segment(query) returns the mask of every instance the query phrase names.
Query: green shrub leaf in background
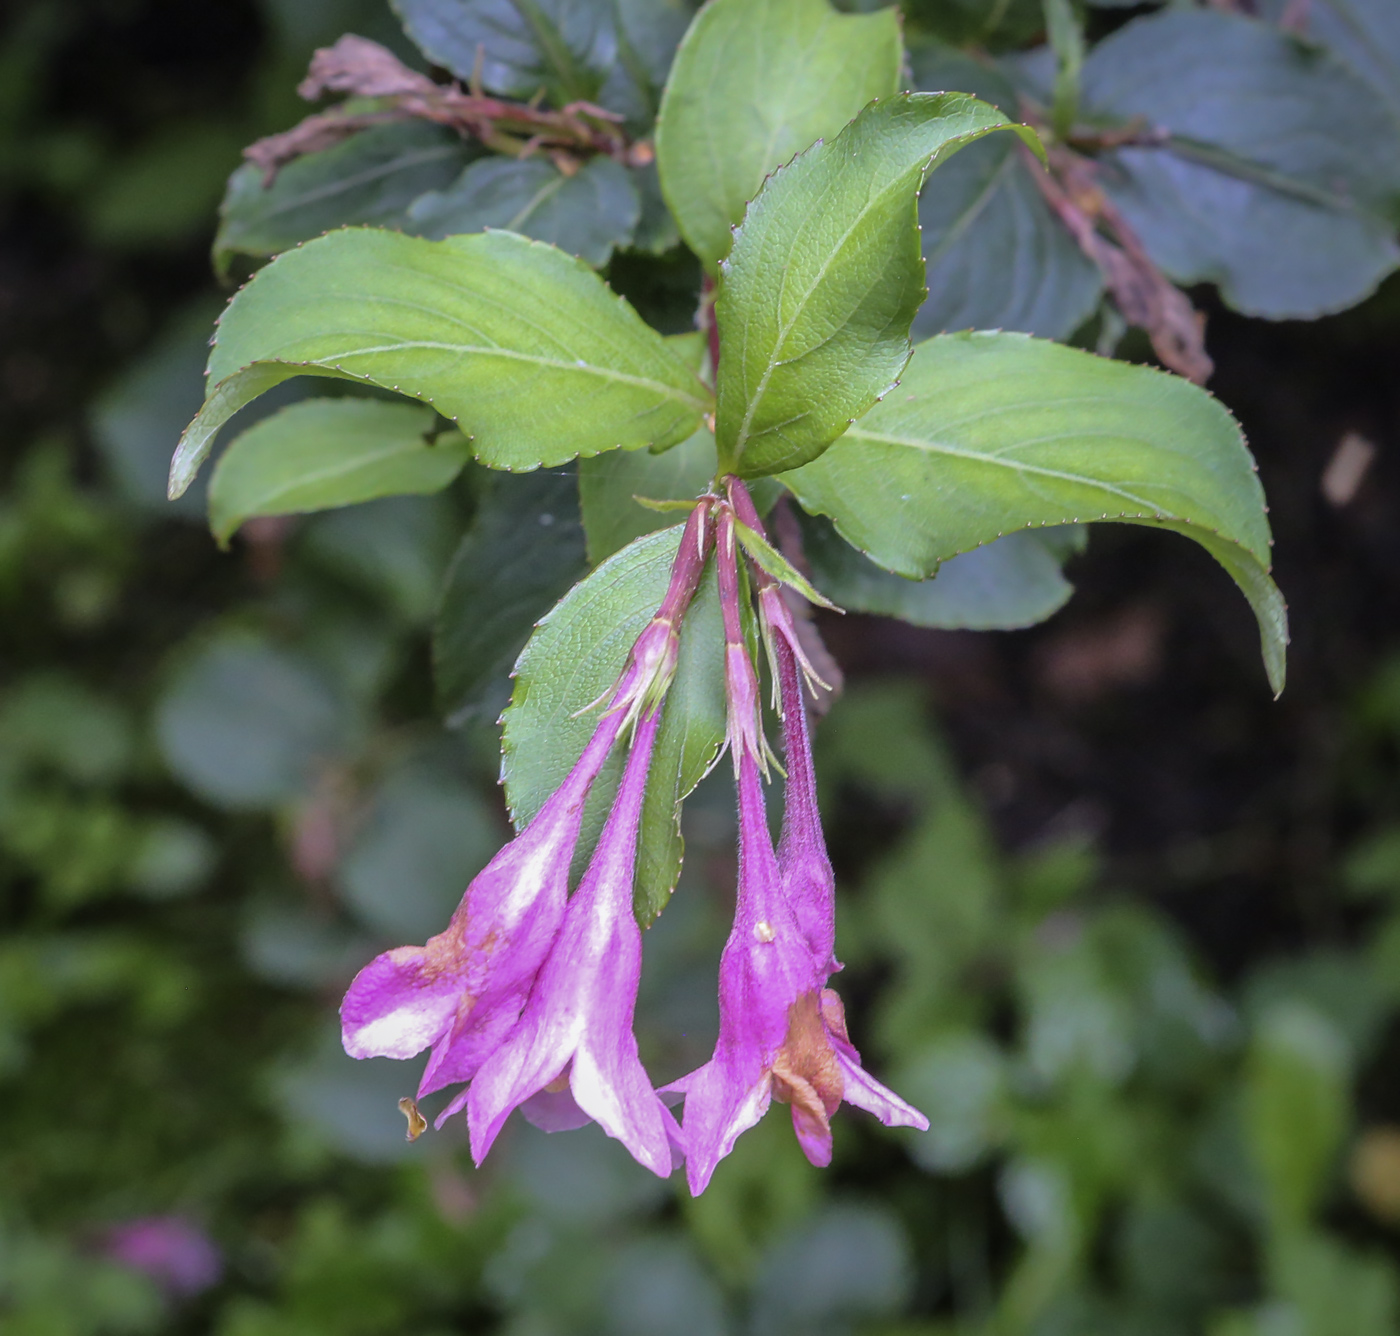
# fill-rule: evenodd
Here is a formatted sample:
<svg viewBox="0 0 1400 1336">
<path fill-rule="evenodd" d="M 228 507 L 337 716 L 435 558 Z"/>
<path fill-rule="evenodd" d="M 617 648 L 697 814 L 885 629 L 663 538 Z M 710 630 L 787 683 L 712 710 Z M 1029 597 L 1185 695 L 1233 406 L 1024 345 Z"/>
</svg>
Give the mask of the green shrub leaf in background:
<svg viewBox="0 0 1400 1336">
<path fill-rule="evenodd" d="M 1214 399 L 1183 379 L 1017 334 L 981 333 L 942 336 L 919 344 L 897 392 L 876 407 L 819 459 L 783 479 L 806 509 L 829 516 L 844 537 L 882 567 L 917 580 L 935 573 L 940 562 L 1020 528 L 1109 520 L 1155 524 L 1184 534 L 1208 549 L 1240 585 L 1257 616 L 1268 675 L 1275 690 L 1282 690 L 1287 632 L 1283 600 L 1270 579 L 1270 534 L 1254 464 L 1231 416 Z"/>
<path fill-rule="evenodd" d="M 503 718 L 502 775 L 513 820 L 521 829 L 536 813 L 582 753 L 597 724 L 597 712 L 586 708 L 611 686 L 624 667 L 634 641 L 662 603 L 681 533 L 680 525 L 640 538 L 610 558 L 568 593 L 543 620 L 518 660 L 512 701 Z M 639 921 L 647 926 L 665 905 L 679 875 L 682 846 L 678 827 L 679 805 L 713 765 L 725 736 L 722 632 L 713 570 L 704 579 L 682 626 L 679 666 L 665 705 L 643 807 L 634 902 Z M 615 755 L 591 794 L 580 857 L 590 850 L 601 828 L 621 768 Z"/>
<path fill-rule="evenodd" d="M 768 174 L 823 136 L 834 135 L 869 102 L 897 91 L 902 56 L 899 23 L 893 8 L 867 15 L 841 15 L 825 0 L 713 0 L 699 14 L 680 45 L 658 118 L 656 140 L 662 189 L 688 245 L 712 271 L 730 250 L 731 233 Z"/>
<path fill-rule="evenodd" d="M 928 172 L 959 149 L 993 130 L 1012 129 L 1034 148 L 1040 145 L 1032 130 L 1011 125 L 997 109 L 964 95 L 911 94 L 889 98 L 862 111 L 832 142 L 815 145 L 771 177 L 744 216 L 725 267 L 716 308 L 721 337 L 716 434 L 722 466 L 749 478 L 782 471 L 811 461 L 895 383 L 909 357 L 909 325 L 925 296 L 923 263 L 919 249 L 916 196 Z"/>
<path fill-rule="evenodd" d="M 585 574 L 584 538 L 579 516 L 578 484 L 572 472 L 539 471 L 521 478 L 491 479 L 478 502 L 477 512 L 448 569 L 434 628 L 433 663 L 439 708 L 450 726 L 458 726 L 479 715 L 494 717 L 509 699 L 508 673 L 537 621 Z"/>
<path fill-rule="evenodd" d="M 674 51 L 691 17 L 686 0 L 392 0 L 410 36 L 432 63 L 444 67 L 468 86 L 478 81 L 488 90 L 527 101 L 542 92 L 557 106 L 584 100 L 621 114 L 633 129 L 644 132 L 653 119 Z"/>
<path fill-rule="evenodd" d="M 675 445 L 692 433 L 707 405 L 708 392 L 659 336 L 580 262 L 556 249 L 503 231 L 459 236 L 436 242 L 370 229 L 345 229 L 286 253 L 262 270 L 234 299 L 223 316 L 210 360 L 206 403 L 181 440 L 171 468 L 171 495 L 183 492 L 207 455 L 214 435 L 232 414 L 274 385 L 301 374 L 360 380 L 432 403 L 470 437 L 475 457 L 492 467 L 522 471 L 616 448 Z"/>
<path fill-rule="evenodd" d="M 232 635 L 212 641 L 180 667 L 156 708 L 156 735 L 168 766 L 191 790 L 215 805 L 236 810 L 270 807 L 296 798 L 308 790 L 318 767 L 342 754 L 349 734 L 343 705 L 312 666 L 298 656 L 251 637 Z"/>
<path fill-rule="evenodd" d="M 713 434 L 704 426 L 683 443 L 659 455 L 646 451 L 625 452 L 616 451 L 579 461 L 579 497 L 587 541 L 589 563 L 596 565 L 641 535 L 675 524 L 675 514 L 647 508 L 637 500 L 690 500 L 704 492 L 715 474 L 716 458 Z"/>
<path fill-rule="evenodd" d="M 469 461 L 469 443 L 456 431 L 428 440 L 437 417 L 431 408 L 359 399 L 313 399 L 294 404 L 263 420 L 237 437 L 221 455 L 208 490 L 210 527 L 221 545 L 250 517 L 317 511 L 399 494 L 431 494 L 446 487 Z"/>
<path fill-rule="evenodd" d="M 839 606 L 849 611 L 894 617 L 913 625 L 950 629 L 1007 630 L 1036 625 L 1060 609 L 1074 592 L 1064 576 L 1060 565 L 1070 553 L 1083 549 L 1083 531 L 1073 527 L 1018 531 L 941 563 L 934 578 L 911 580 L 881 568 L 840 538 L 828 519 L 801 514 L 803 546 L 816 586 Z"/>
<path fill-rule="evenodd" d="M 1101 180 L 1158 265 L 1177 282 L 1212 281 L 1235 309 L 1269 318 L 1312 317 L 1359 302 L 1400 260 L 1395 234 L 1400 218 L 1400 144 L 1391 110 L 1339 58 L 1244 15 L 1175 9 L 1130 23 L 1093 49 L 1082 71 L 1086 115 L 1125 123 L 1136 117 L 1170 135 L 1162 147 L 1126 147 L 1106 156 Z"/>
<path fill-rule="evenodd" d="M 331 148 L 301 157 L 281 167 L 271 185 L 266 185 L 263 167 L 247 162 L 230 176 L 213 251 L 216 270 L 226 275 L 236 254 L 265 259 L 332 229 L 350 225 L 402 226 L 408 207 L 424 193 L 445 189 L 479 150 L 447 129 L 420 120 L 372 127 Z"/>
<path fill-rule="evenodd" d="M 569 176 L 547 159 L 490 157 L 472 164 L 447 188 L 422 195 L 409 207 L 407 230 L 434 239 L 491 227 L 506 229 L 557 246 L 596 267 L 605 264 L 615 249 L 630 244 L 641 216 L 641 200 L 629 170 L 609 157 L 597 156 Z"/>
<path fill-rule="evenodd" d="M 991 136 L 968 147 L 940 168 L 921 193 L 919 217 L 929 294 L 912 325 L 916 337 L 972 328 L 1012 330 L 1065 340 L 1092 314 L 1104 286 L 1100 272 L 1050 210 L 1032 173 L 1040 170 L 1010 136 Z M 923 43 L 910 51 L 916 86 L 931 91 L 953 89 L 973 95 L 1014 116 L 1017 102 L 1014 89 L 998 70 L 942 44 Z"/>
<path fill-rule="evenodd" d="M 555 104 L 596 100 L 616 53 L 612 7 L 608 0 L 391 0 L 409 35 L 432 63 L 444 67 L 465 83 L 479 79 L 484 87 L 504 95 L 528 100 L 543 89 Z"/>
<path fill-rule="evenodd" d="M 1309 41 L 1322 44 L 1340 57 L 1378 93 L 1384 98 L 1390 108 L 1396 128 L 1400 131 L 1400 10 L 1387 0 L 1311 0 L 1305 32 Z M 1282 17 L 1287 0 L 1265 0 L 1260 12 L 1275 20 Z"/>
</svg>

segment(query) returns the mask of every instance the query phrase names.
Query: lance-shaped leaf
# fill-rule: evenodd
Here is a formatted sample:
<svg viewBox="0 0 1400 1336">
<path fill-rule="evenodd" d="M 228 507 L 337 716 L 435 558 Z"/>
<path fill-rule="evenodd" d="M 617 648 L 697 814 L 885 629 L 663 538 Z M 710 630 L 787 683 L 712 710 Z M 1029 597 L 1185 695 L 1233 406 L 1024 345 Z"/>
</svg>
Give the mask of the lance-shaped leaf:
<svg viewBox="0 0 1400 1336">
<path fill-rule="evenodd" d="M 418 120 L 372 127 L 331 148 L 285 163 L 270 186 L 264 183 L 264 170 L 251 162 L 243 165 L 230 177 L 214 247 L 215 268 L 226 273 L 235 254 L 266 258 L 335 228 L 355 224 L 399 226 L 409 205 L 423 193 L 447 187 L 476 153 L 472 145 L 448 129 Z"/>
<path fill-rule="evenodd" d="M 204 407 L 181 439 L 171 469 L 170 494 L 177 497 L 190 484 L 222 424 L 244 405 L 283 380 L 306 374 L 365 381 L 430 403 L 469 435 L 475 457 L 489 467 L 523 471 L 613 449 L 675 445 L 696 429 L 709 393 L 678 355 L 583 263 L 554 248 L 504 231 L 429 240 L 369 229 L 345 229 L 284 254 L 261 271 L 232 301 L 221 319 L 208 369 L 208 391 Z"/>
<path fill-rule="evenodd" d="M 722 352 L 719 365 L 717 437 L 721 465 L 748 478 L 794 468 L 814 458 L 895 383 L 910 354 L 909 327 L 925 295 L 915 199 L 928 173 L 957 150 L 993 131 L 1011 128 L 1038 151 L 1040 141 L 1027 127 L 1011 125 L 998 109 L 964 94 L 908 94 L 885 99 L 861 113 L 832 142 L 815 145 L 769 179 L 738 227 L 717 300 Z"/>
<path fill-rule="evenodd" d="M 915 579 L 932 575 L 940 562 L 1018 529 L 1096 521 L 1120 521 L 1154 525 L 1183 533 L 1209 550 L 1241 586 L 1258 618 L 1266 667 L 1274 690 L 1282 690 L 1287 633 L 1284 603 L 1269 576 L 1270 535 L 1261 488 L 1239 428 L 1218 401 L 1181 378 L 1016 334 L 973 333 L 942 336 L 919 344 L 898 391 L 869 413 L 820 459 L 783 478 L 807 510 L 829 515 L 844 538 L 887 569 Z"/>
<path fill-rule="evenodd" d="M 641 215 L 641 199 L 628 169 L 608 157 L 595 157 L 569 177 L 545 158 L 517 159 L 493 156 L 472 164 L 448 188 L 423 194 L 409 207 L 405 230 L 434 238 L 498 227 L 558 246 L 596 267 L 605 264 L 615 248 L 630 244 Z"/>
<path fill-rule="evenodd" d="M 512 703 L 504 715 L 502 775 L 513 819 L 519 829 L 536 813 L 583 752 L 596 724 L 597 712 L 585 709 L 616 681 L 636 638 L 655 613 L 665 594 L 682 529 L 680 525 L 640 538 L 610 558 L 565 596 L 540 624 L 517 663 Z M 682 848 L 678 825 L 680 803 L 714 764 L 725 737 L 723 638 L 713 567 L 704 576 L 682 626 L 678 671 L 669 693 L 648 780 L 639 845 L 634 903 L 640 923 L 648 924 L 662 910 L 679 874 Z M 582 850 L 590 850 L 599 833 L 618 780 L 621 765 L 615 756 L 595 785 L 586 814 Z"/>
<path fill-rule="evenodd" d="M 431 409 L 422 406 L 358 399 L 313 399 L 294 404 L 254 425 L 235 439 L 221 457 L 209 488 L 209 521 L 215 537 L 223 544 L 248 518 L 323 510 L 392 495 L 428 494 L 442 490 L 456 477 L 471 456 L 468 444 L 457 431 L 428 440 L 437 417 Z"/>
<path fill-rule="evenodd" d="M 662 187 L 685 241 L 711 270 L 730 250 L 731 233 L 768 174 L 822 136 L 831 136 L 871 101 L 897 91 L 902 47 L 896 10 L 889 9 L 870 15 L 841 15 L 825 0 L 712 0 L 699 14 L 678 49 L 657 122 L 657 151 Z"/>
</svg>

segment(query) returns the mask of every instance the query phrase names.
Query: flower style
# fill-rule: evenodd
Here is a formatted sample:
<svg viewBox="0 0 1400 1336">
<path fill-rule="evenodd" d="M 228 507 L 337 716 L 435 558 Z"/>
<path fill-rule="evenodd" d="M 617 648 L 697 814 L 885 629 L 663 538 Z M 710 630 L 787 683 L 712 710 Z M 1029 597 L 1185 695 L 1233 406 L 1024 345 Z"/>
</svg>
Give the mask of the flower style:
<svg viewBox="0 0 1400 1336">
<path fill-rule="evenodd" d="M 621 678 L 603 700 L 609 702 L 582 757 L 532 821 L 470 884 L 446 929 L 421 947 L 405 946 L 383 953 L 358 973 L 341 1006 L 343 1045 L 352 1057 L 385 1056 L 406 1059 L 431 1046 L 418 1097 L 471 1078 L 514 1028 L 538 975 L 564 923 L 570 867 L 590 789 L 619 736 L 644 710 L 656 713 L 676 670 L 680 623 L 697 586 L 712 537 L 708 505 L 693 510 L 678 551 L 665 601 L 638 639 Z M 454 1103 L 439 1117 L 438 1125 L 460 1106 Z"/>
<path fill-rule="evenodd" d="M 743 640 L 732 515 L 722 508 L 718 521 L 719 580 L 727 643 L 727 686 L 732 745 L 739 800 L 739 877 L 735 921 L 720 964 L 720 1032 L 712 1060 L 668 1088 L 685 1094 L 683 1131 L 691 1192 L 698 1195 L 740 1134 L 759 1120 L 775 1097 L 791 1106 L 795 1133 L 810 1162 L 827 1165 L 833 1152 L 830 1119 L 843 1100 L 871 1110 L 888 1125 L 928 1126 L 921 1114 L 866 1074 L 847 1035 L 840 999 L 824 985 L 834 969 L 834 880 L 820 828 L 795 633 L 771 607 L 763 610 L 775 619 L 773 646 L 783 709 L 789 778 L 780 855 L 773 849 L 760 780 L 761 741 L 752 737 L 747 721 L 759 719 L 757 680 Z"/>
<path fill-rule="evenodd" d="M 647 775 L 659 720 L 659 709 L 641 715 L 616 800 L 585 875 L 567 908 L 564 923 L 517 1026 L 480 1068 L 469 1090 L 456 1098 L 447 1113 L 467 1105 L 473 1156 L 479 1165 L 515 1107 L 548 1130 L 562 1130 L 592 1119 L 626 1146 L 638 1161 L 664 1178 L 671 1172 L 674 1123 L 642 1067 L 632 1026 L 641 965 L 641 935 L 631 906 L 638 831 Z"/>
</svg>

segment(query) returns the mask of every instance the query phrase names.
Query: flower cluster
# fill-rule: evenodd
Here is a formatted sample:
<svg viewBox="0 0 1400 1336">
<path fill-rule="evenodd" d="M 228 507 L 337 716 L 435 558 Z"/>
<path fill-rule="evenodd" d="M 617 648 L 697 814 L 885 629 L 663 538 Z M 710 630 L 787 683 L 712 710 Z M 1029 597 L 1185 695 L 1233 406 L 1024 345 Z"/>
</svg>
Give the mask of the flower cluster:
<svg viewBox="0 0 1400 1336">
<path fill-rule="evenodd" d="M 353 1057 L 407 1057 L 431 1049 L 417 1097 L 467 1082 L 437 1121 L 466 1110 L 473 1156 L 480 1164 L 513 1109 L 550 1132 L 597 1122 L 642 1164 L 664 1177 L 684 1158 L 691 1192 L 700 1193 L 739 1135 L 763 1115 L 773 1098 L 790 1105 L 796 1136 L 811 1162 L 825 1166 L 831 1159 L 830 1119 L 843 1100 L 873 1112 L 887 1125 L 928 1126 L 922 1115 L 868 1075 L 847 1036 L 841 1002 L 827 983 L 834 972 L 834 876 L 822 837 L 803 690 L 814 678 L 774 569 L 759 516 L 742 484 L 730 478 L 724 495 L 702 497 L 686 522 L 665 600 L 636 642 L 620 679 L 604 697 L 593 737 L 569 775 L 525 829 L 472 881 L 446 929 L 421 947 L 403 946 L 380 955 L 355 977 L 341 1008 L 344 1046 Z M 724 629 L 728 738 L 739 804 L 739 869 L 735 921 L 719 965 L 720 1031 L 711 1061 L 673 1084 L 656 1091 L 640 1061 L 632 1026 L 641 964 L 641 935 L 631 908 L 638 833 L 650 761 L 668 689 L 677 669 L 680 625 L 712 553 L 716 564 Z M 787 780 L 781 837 L 775 850 L 769 831 L 763 785 L 769 769 L 757 673 L 744 629 L 745 589 L 752 587 L 782 719 Z M 609 816 L 580 883 L 570 895 L 568 877 L 589 792 L 613 748 L 627 747 L 625 767 Z M 680 1124 L 670 1110 L 667 1097 L 685 1100 Z M 741 554 L 745 546 L 761 555 L 751 566 Z"/>
</svg>

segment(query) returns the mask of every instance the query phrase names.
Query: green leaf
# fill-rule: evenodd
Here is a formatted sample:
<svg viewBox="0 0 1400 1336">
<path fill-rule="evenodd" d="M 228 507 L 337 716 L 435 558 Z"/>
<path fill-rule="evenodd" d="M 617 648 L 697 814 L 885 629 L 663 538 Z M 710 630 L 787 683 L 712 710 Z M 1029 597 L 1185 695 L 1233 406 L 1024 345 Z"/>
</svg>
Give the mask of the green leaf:
<svg viewBox="0 0 1400 1336">
<path fill-rule="evenodd" d="M 662 188 L 688 245 L 712 271 L 731 248 L 731 231 L 769 173 L 823 136 L 831 136 L 872 100 L 895 93 L 899 85 L 901 46 L 898 16 L 892 8 L 870 15 L 840 15 L 824 0 L 712 0 L 699 14 L 679 47 L 657 121 L 656 142 Z"/>
<path fill-rule="evenodd" d="M 683 525 L 640 538 L 610 558 L 568 593 L 543 620 L 518 661 L 512 701 L 504 716 L 502 775 L 513 819 L 519 829 L 532 818 L 578 759 L 597 725 L 597 712 L 584 709 L 609 688 L 622 670 L 633 643 L 663 601 Z M 640 923 L 649 924 L 663 908 L 678 878 L 683 848 L 678 825 L 680 804 L 714 763 L 724 739 L 723 639 L 714 574 L 710 567 L 682 627 L 679 669 L 668 696 L 651 768 L 643 811 L 634 902 Z M 621 758 L 615 755 L 590 797 L 582 850 L 584 857 L 598 835 L 618 779 Z"/>
<path fill-rule="evenodd" d="M 1157 264 L 1177 282 L 1214 281 L 1230 306 L 1267 318 L 1311 317 L 1350 306 L 1369 293 L 1400 261 L 1394 226 L 1400 219 L 1400 135 L 1385 101 L 1331 53 L 1298 42 L 1272 26 L 1233 13 L 1173 10 L 1131 22 L 1093 50 L 1084 68 L 1084 100 L 1092 115 L 1121 122 L 1140 117 L 1171 135 L 1161 148 L 1125 148 L 1105 156 L 1102 182 Z"/>
<path fill-rule="evenodd" d="M 838 611 L 842 611 L 816 590 L 806 578 L 780 553 L 754 530 L 736 519 L 735 532 L 740 545 L 756 566 L 778 582 L 797 591 L 810 603 Z"/>
<path fill-rule="evenodd" d="M 1400 128 L 1400 9 L 1388 0 L 1310 0 L 1306 26 L 1307 40 L 1324 45 L 1340 57 L 1386 100 L 1396 124 Z M 1282 17 L 1287 0 L 1265 0 L 1260 11 L 1273 19 Z"/>
<path fill-rule="evenodd" d="M 407 33 L 427 58 L 468 84 L 478 78 L 485 88 L 510 96 L 528 98 L 543 88 L 556 103 L 595 97 L 602 82 L 599 70 L 606 60 L 610 34 L 605 5 L 597 0 L 391 0 L 392 7 L 402 20 Z"/>
<path fill-rule="evenodd" d="M 429 441 L 437 415 L 426 407 L 359 399 L 310 399 L 290 406 L 254 425 L 234 440 L 224 452 L 213 474 L 209 494 L 210 527 L 223 546 L 244 521 L 254 516 L 299 513 L 333 508 L 391 495 L 436 493 L 448 485 L 470 458 L 467 441 L 456 431 Z"/>
<path fill-rule="evenodd" d="M 408 206 L 423 193 L 444 188 L 476 153 L 471 145 L 449 130 L 420 120 L 372 127 L 327 150 L 299 158 L 282 167 L 271 186 L 264 186 L 264 170 L 252 163 L 243 164 L 229 179 L 214 247 L 215 268 L 223 275 L 236 254 L 267 258 L 332 229 L 351 224 L 395 226 L 403 221 Z"/>
<path fill-rule="evenodd" d="M 409 35 L 432 62 L 448 69 L 467 86 L 479 79 L 484 88 L 526 100 L 543 91 L 558 106 L 582 99 L 622 114 L 633 131 L 643 132 L 651 125 L 676 46 L 690 19 L 690 7 L 685 0 L 392 0 Z"/>
<path fill-rule="evenodd" d="M 348 723 L 343 707 L 320 676 L 297 656 L 247 636 L 230 636 L 209 643 L 181 667 L 156 707 L 156 735 L 164 758 L 174 775 L 201 797 L 221 807 L 237 810 L 271 807 L 305 795 L 320 766 L 335 759 L 347 743 Z"/>
<path fill-rule="evenodd" d="M 1288 1000 L 1276 1004 L 1261 1017 L 1248 1060 L 1245 1091 L 1245 1123 L 1251 1151 L 1266 1185 L 1270 1215 L 1277 1228 L 1297 1227 L 1306 1223 L 1324 1188 L 1334 1158 L 1347 1129 L 1351 1056 L 1343 1036 L 1319 1013 L 1302 1001 Z"/>
<path fill-rule="evenodd" d="M 1050 210 L 1031 174 L 1035 169 L 1008 136 L 994 136 L 970 146 L 942 167 L 920 195 L 919 219 L 929 295 L 913 321 L 916 336 L 967 329 L 1005 329 L 1065 340 L 1092 314 L 1103 288 L 1101 275 Z M 918 88 L 965 92 L 1013 113 L 1017 102 L 1013 87 L 995 70 L 951 48 L 927 44 L 910 51 Z"/>
<path fill-rule="evenodd" d="M 459 727 L 475 717 L 496 716 L 509 697 L 508 673 L 538 620 L 586 573 L 583 534 L 579 517 L 579 487 L 572 472 L 543 471 L 517 478 L 492 478 L 480 500 L 474 521 L 454 557 L 445 582 L 434 631 L 433 660 L 438 705 L 450 726 Z"/>
<path fill-rule="evenodd" d="M 817 587 L 845 610 L 894 617 L 914 625 L 947 629 L 1006 630 L 1032 626 L 1047 619 L 1068 601 L 1074 589 L 1061 573 L 1061 559 L 1047 540 L 1062 530 L 1021 530 L 941 563 L 934 578 L 912 580 L 882 569 L 840 538 L 831 523 L 822 517 L 801 515 L 804 549 Z"/>
<path fill-rule="evenodd" d="M 486 88 L 511 97 L 530 98 L 543 88 L 555 104 L 596 99 L 617 49 L 610 4 L 605 0 L 390 0 L 410 36 L 432 63 L 448 69 L 466 84 L 478 78 Z"/>
<path fill-rule="evenodd" d="M 818 460 L 783 479 L 806 509 L 830 516 L 843 537 L 885 568 L 912 578 L 927 577 L 945 560 L 1017 529 L 1105 520 L 1150 524 L 1180 532 L 1206 547 L 1240 584 L 1258 617 L 1266 667 L 1275 692 L 1282 689 L 1287 638 L 1285 607 L 1268 574 L 1270 537 L 1262 493 L 1249 452 L 1230 414 L 1208 394 L 1180 378 L 1016 334 L 975 333 L 943 336 L 919 344 L 900 387 Z"/>
<path fill-rule="evenodd" d="M 628 169 L 608 157 L 595 157 L 571 176 L 565 176 L 549 159 L 490 157 L 471 164 L 450 187 L 422 195 L 408 210 L 406 231 L 435 239 L 500 227 L 557 246 L 596 267 L 606 264 L 614 249 L 631 243 L 641 212 L 641 201 Z"/>
<path fill-rule="evenodd" d="M 281 381 L 305 374 L 360 380 L 427 401 L 469 434 L 475 457 L 490 467 L 523 471 L 617 448 L 675 444 L 691 434 L 707 406 L 708 391 L 658 336 L 584 264 L 554 248 L 503 231 L 461 236 L 435 242 L 372 229 L 345 229 L 285 253 L 266 267 L 235 297 L 222 317 L 210 359 L 205 406 L 181 439 L 171 469 L 170 494 L 177 497 L 192 481 L 218 429 L 240 408 Z"/>
<path fill-rule="evenodd" d="M 345 900 L 361 921 L 389 939 L 420 942 L 444 927 L 473 876 L 485 865 L 500 846 L 499 819 L 445 759 L 428 754 L 415 757 L 395 768 L 378 787 L 335 877 Z"/>
<path fill-rule="evenodd" d="M 713 436 L 703 427 L 681 444 L 659 455 L 648 452 L 612 452 L 579 462 L 579 494 L 590 564 L 598 564 L 636 538 L 676 522 L 673 515 L 650 510 L 635 499 L 689 501 L 703 493 L 714 476 L 716 464 Z"/>
<path fill-rule="evenodd" d="M 124 365 L 118 378 L 92 403 L 89 413 L 91 431 L 109 476 L 123 499 L 146 511 L 203 521 L 207 500 L 204 487 L 198 484 L 173 504 L 165 495 L 171 446 L 203 400 L 203 370 L 208 354 L 208 331 L 222 303 L 203 296 L 178 311 L 139 358 Z"/>
<path fill-rule="evenodd" d="M 717 436 L 722 467 L 749 478 L 794 468 L 814 458 L 895 384 L 909 357 L 909 325 L 925 296 L 915 197 L 929 171 L 965 145 L 995 130 L 1012 129 L 1034 148 L 1040 145 L 1032 130 L 1010 124 L 996 108 L 964 95 L 905 94 L 867 108 L 831 142 L 816 145 L 770 177 L 737 230 L 716 303 L 722 348 L 718 382 Z"/>
<path fill-rule="evenodd" d="M 448 497 L 441 495 L 387 497 L 314 515 L 299 534 L 298 550 L 339 583 L 355 584 L 388 611 L 415 627 L 431 623 L 459 529 L 458 518 Z"/>
</svg>

